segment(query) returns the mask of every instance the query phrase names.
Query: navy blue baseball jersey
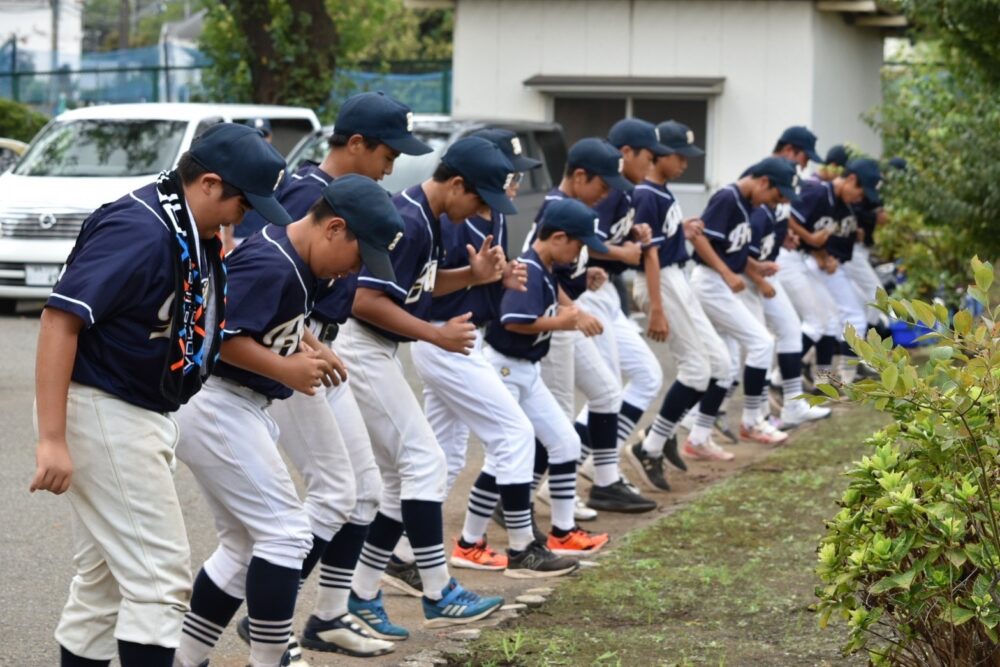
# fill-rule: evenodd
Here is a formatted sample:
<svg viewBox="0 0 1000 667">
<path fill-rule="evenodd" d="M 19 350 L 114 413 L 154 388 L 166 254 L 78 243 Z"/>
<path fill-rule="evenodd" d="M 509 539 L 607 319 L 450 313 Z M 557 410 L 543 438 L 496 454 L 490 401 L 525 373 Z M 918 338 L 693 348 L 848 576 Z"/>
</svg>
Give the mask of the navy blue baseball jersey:
<svg viewBox="0 0 1000 667">
<path fill-rule="evenodd" d="M 563 288 L 569 298 L 576 300 L 586 289 L 586 272 L 589 258 L 588 249 L 584 245 L 576 263 L 565 265 L 554 265 L 553 272 L 559 286 Z M 537 235 L 538 227 L 547 206 L 551 201 L 566 199 L 567 195 L 558 188 L 553 188 L 546 196 L 525 242 L 524 251 L 529 250 Z"/>
<path fill-rule="evenodd" d="M 759 253 L 758 258 L 762 261 L 774 261 L 787 234 L 787 215 L 782 222 L 777 219 L 776 211 L 768 206 L 762 205 L 753 210 L 750 220 L 754 230 L 754 238 L 757 242 Z"/>
<path fill-rule="evenodd" d="M 467 245 L 471 245 L 478 250 L 489 235 L 493 235 L 493 244 L 502 248 L 507 256 L 507 225 L 505 216 L 497 211 L 492 211 L 490 221 L 477 215 L 456 225 L 444 214 L 441 219 L 442 256 L 439 265 L 439 269 L 458 269 L 469 265 Z M 431 305 L 431 319 L 444 321 L 468 312 L 472 313 L 472 322 L 477 326 L 482 326 L 498 317 L 503 290 L 502 283 L 498 281 L 487 285 L 475 286 L 453 292 L 442 297 L 434 298 Z"/>
<path fill-rule="evenodd" d="M 751 202 L 743 196 L 735 184 L 729 184 L 712 195 L 701 217 L 705 225 L 704 233 L 711 243 L 715 251 L 731 270 L 737 273 L 742 273 L 749 255 L 753 232 L 750 220 Z M 696 256 L 697 261 L 704 263 L 702 259 Z"/>
<path fill-rule="evenodd" d="M 161 394 L 159 382 L 167 358 L 175 287 L 175 260 L 172 240 L 174 233 L 162 216 L 155 184 L 150 184 L 98 209 L 85 222 L 76 243 L 73 256 L 49 297 L 45 306 L 68 312 L 80 318 L 85 325 L 79 336 L 72 376 L 74 382 L 100 389 L 128 403 L 157 412 L 170 412 L 179 408 L 179 404 L 165 399 Z M 199 254 L 219 251 L 215 242 L 199 241 Z"/>
<path fill-rule="evenodd" d="M 804 186 L 800 194 L 801 201 L 792 206 L 791 213 L 807 230 L 813 232 L 830 228 L 831 234 L 824 249 L 829 253 L 841 261 L 849 261 L 853 253 L 853 245 L 856 239 L 857 219 L 851 207 L 835 196 L 833 182 L 821 182 Z M 819 250 L 803 242 L 800 247 L 804 250 Z"/>
<path fill-rule="evenodd" d="M 311 163 L 307 163 L 294 174 L 284 179 L 276 194 L 276 198 L 294 220 L 300 219 L 320 196 L 323 188 L 334 179 Z M 257 211 L 250 211 L 239 225 L 234 227 L 234 236 L 238 238 L 246 238 L 259 231 L 269 224 Z"/>
<path fill-rule="evenodd" d="M 667 186 L 647 180 L 635 188 L 632 197 L 635 209 L 634 224 L 644 223 L 650 225 L 653 233 L 652 244 L 658 248 L 659 263 L 661 267 L 685 263 L 689 258 L 683 231 L 683 216 L 680 205 Z M 638 271 L 644 271 L 644 264 L 639 264 Z"/>
<path fill-rule="evenodd" d="M 225 334 L 228 339 L 234 336 L 247 336 L 276 354 L 287 357 L 298 351 L 304 330 L 305 320 L 312 308 L 318 281 L 291 244 L 285 227 L 268 225 L 257 234 L 246 240 L 227 257 L 228 273 L 228 301 Z M 292 389 L 274 380 L 220 361 L 214 374 L 243 385 L 272 399 L 285 399 L 292 395 Z"/>
<path fill-rule="evenodd" d="M 864 231 L 864 245 L 871 248 L 874 244 L 874 235 L 876 228 L 878 211 L 882 208 L 882 204 L 872 204 L 866 199 L 859 205 L 853 207 L 856 215 L 858 228 Z"/>
<path fill-rule="evenodd" d="M 500 320 L 488 323 L 485 339 L 496 351 L 508 356 L 538 362 L 548 353 L 552 331 L 531 335 L 519 334 L 507 330 L 503 324 L 531 324 L 541 317 L 550 317 L 556 314 L 558 303 L 557 287 L 554 275 L 548 271 L 534 250 L 530 249 L 518 259 L 527 265 L 527 291 L 505 290 L 501 301 Z"/>
<path fill-rule="evenodd" d="M 593 207 L 598 216 L 598 234 L 607 246 L 619 246 L 629 240 L 635 214 L 633 197 L 628 193 L 613 188 L 606 197 Z M 636 266 L 620 262 L 590 257 L 588 265 L 603 268 L 610 274 L 617 275 L 629 269 L 635 269 Z"/>
<path fill-rule="evenodd" d="M 440 221 L 435 217 L 421 186 L 415 185 L 395 195 L 393 201 L 405 225 L 403 234 L 390 254 L 396 278 L 395 282 L 379 280 L 363 268 L 357 279 L 357 286 L 384 292 L 412 315 L 424 320 L 431 320 L 431 305 L 441 251 Z M 413 340 L 366 323 L 370 327 L 389 339 L 400 342 L 409 342 Z"/>
</svg>

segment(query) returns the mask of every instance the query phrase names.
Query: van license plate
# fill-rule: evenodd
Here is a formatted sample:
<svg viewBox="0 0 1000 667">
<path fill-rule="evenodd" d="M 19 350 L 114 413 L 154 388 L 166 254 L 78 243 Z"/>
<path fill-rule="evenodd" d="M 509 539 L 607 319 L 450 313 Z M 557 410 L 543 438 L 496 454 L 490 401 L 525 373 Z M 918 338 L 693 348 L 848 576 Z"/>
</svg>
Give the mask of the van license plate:
<svg viewBox="0 0 1000 667">
<path fill-rule="evenodd" d="M 61 265 L 29 265 L 25 265 L 25 282 L 26 286 L 51 286 L 55 285 L 61 271 Z"/>
</svg>

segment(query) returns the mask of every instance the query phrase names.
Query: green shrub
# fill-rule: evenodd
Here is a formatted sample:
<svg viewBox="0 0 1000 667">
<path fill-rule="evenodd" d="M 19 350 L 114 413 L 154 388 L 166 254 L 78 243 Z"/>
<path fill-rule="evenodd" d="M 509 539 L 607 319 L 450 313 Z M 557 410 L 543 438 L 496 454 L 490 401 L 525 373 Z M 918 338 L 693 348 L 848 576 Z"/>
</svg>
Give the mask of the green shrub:
<svg viewBox="0 0 1000 667">
<path fill-rule="evenodd" d="M 859 357 L 879 373 L 880 378 L 860 381 L 848 386 L 822 385 L 824 393 L 868 404 L 893 416 L 893 422 L 867 440 L 873 450 L 847 473 L 850 482 L 820 544 L 818 574 L 824 585 L 817 588 L 821 626 L 836 618 L 846 621 L 850 632 L 845 652 L 867 651 L 873 665 L 998 665 L 998 625 L 1000 621 L 1000 494 L 1000 307 L 990 309 L 988 293 L 993 281 L 993 266 L 972 260 L 975 282 L 968 292 L 987 308 L 978 320 L 969 310 L 958 311 L 951 322 L 944 305 L 890 298 L 880 291 L 877 304 L 884 312 L 904 320 L 939 326 L 929 360 L 918 366 L 907 351 L 871 332 L 863 341 L 850 329 L 846 336 Z"/>
<path fill-rule="evenodd" d="M 29 142 L 45 124 L 48 120 L 44 115 L 36 112 L 24 105 L 8 99 L 0 99 L 0 137 L 11 138 L 25 142 Z"/>
</svg>

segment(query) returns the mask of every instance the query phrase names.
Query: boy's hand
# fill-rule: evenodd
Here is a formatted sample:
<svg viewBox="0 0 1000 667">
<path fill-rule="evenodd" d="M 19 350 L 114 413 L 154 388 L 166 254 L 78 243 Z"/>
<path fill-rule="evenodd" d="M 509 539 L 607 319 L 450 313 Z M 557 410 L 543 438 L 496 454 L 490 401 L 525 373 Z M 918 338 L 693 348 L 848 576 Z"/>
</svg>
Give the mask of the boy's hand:
<svg viewBox="0 0 1000 667">
<path fill-rule="evenodd" d="M 338 386 L 343 382 L 347 380 L 348 375 L 346 367 L 337 354 L 328 345 L 322 345 L 319 350 L 320 358 L 324 360 L 331 371 L 324 377 L 323 382 L 325 386 Z"/>
<path fill-rule="evenodd" d="M 452 318 L 439 327 L 439 336 L 435 344 L 444 350 L 468 355 L 475 344 L 475 327 L 471 322 L 472 312 Z"/>
<path fill-rule="evenodd" d="M 595 291 L 601 288 L 608 278 L 608 275 L 605 270 L 599 267 L 588 267 L 586 275 L 587 291 Z"/>
<path fill-rule="evenodd" d="M 657 342 L 662 342 L 666 341 L 669 335 L 669 325 L 662 308 L 654 308 L 650 310 L 647 332 L 648 337 Z"/>
<path fill-rule="evenodd" d="M 625 241 L 620 247 L 624 254 L 623 262 L 630 265 L 638 265 L 642 262 L 643 248 L 641 244 L 631 241 Z"/>
<path fill-rule="evenodd" d="M 64 439 L 60 440 L 43 439 L 38 442 L 36 449 L 36 470 L 31 482 L 29 489 L 32 493 L 37 490 L 49 491 L 57 495 L 64 493 L 70 486 L 73 470 L 73 464 L 68 450 L 68 446 Z"/>
<path fill-rule="evenodd" d="M 577 322 L 577 329 L 587 337 L 597 336 L 603 334 L 603 326 L 598 318 L 585 311 L 580 310 Z"/>
<path fill-rule="evenodd" d="M 575 304 L 566 306 L 559 306 L 557 313 L 555 318 L 561 330 L 574 330 L 578 328 L 580 317 L 580 311 Z"/>
<path fill-rule="evenodd" d="M 783 243 L 783 247 L 789 250 L 795 250 L 799 247 L 800 241 L 800 237 L 793 231 L 789 229 Z"/>
<path fill-rule="evenodd" d="M 729 272 L 724 276 L 724 280 L 733 293 L 739 293 L 745 289 L 746 285 L 743 279 L 740 275 L 730 272 Z"/>
<path fill-rule="evenodd" d="M 503 287 L 511 290 L 523 292 L 527 290 L 526 284 L 527 280 L 527 265 L 515 260 L 506 264 L 503 274 Z"/>
<path fill-rule="evenodd" d="M 632 228 L 631 233 L 631 237 L 643 245 L 649 244 L 652 240 L 652 227 L 647 223 L 637 223 Z"/>
<path fill-rule="evenodd" d="M 780 270 L 780 266 L 775 262 L 767 261 L 759 262 L 759 272 L 764 277 L 770 277 L 776 274 Z"/>
<path fill-rule="evenodd" d="M 495 282 L 502 278 L 506 262 L 502 248 L 498 246 L 492 246 L 493 236 L 489 234 L 484 240 L 482 245 L 478 251 L 470 244 L 466 246 L 469 257 L 469 261 L 473 279 L 473 284 L 485 284 Z"/>
<path fill-rule="evenodd" d="M 769 299 L 773 298 L 776 294 L 775 288 L 768 281 L 761 279 L 757 284 L 758 290 L 763 297 Z"/>
<path fill-rule="evenodd" d="M 310 396 L 315 395 L 317 388 L 322 385 L 332 370 L 328 362 L 321 357 L 322 353 L 304 345 L 300 351 L 283 358 L 285 359 L 282 383 L 296 391 Z"/>
<path fill-rule="evenodd" d="M 704 222 L 698 218 L 689 218 L 683 222 L 683 230 L 685 239 L 689 241 L 702 234 L 704 230 Z"/>
</svg>

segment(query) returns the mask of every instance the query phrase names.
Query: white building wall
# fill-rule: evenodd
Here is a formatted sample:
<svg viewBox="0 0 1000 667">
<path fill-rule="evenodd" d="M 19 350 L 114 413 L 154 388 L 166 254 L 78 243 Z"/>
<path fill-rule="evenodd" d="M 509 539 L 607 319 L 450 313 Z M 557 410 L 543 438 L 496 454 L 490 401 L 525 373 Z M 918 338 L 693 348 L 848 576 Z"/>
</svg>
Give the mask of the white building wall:
<svg viewBox="0 0 1000 667">
<path fill-rule="evenodd" d="M 670 77 L 725 77 L 724 92 L 710 101 L 707 178 L 710 190 L 735 178 L 744 168 L 769 153 L 781 131 L 791 124 L 815 126 L 822 151 L 834 141 L 829 137 L 849 138 L 877 151 L 875 136 L 856 118 L 880 100 L 881 39 L 877 32 L 846 26 L 839 15 L 819 13 L 812 2 L 717 0 L 458 0 L 456 11 L 453 114 L 458 117 L 495 117 L 547 120 L 552 117 L 550 97 L 522 86 L 525 79 L 538 74 L 555 75 Z"/>
<path fill-rule="evenodd" d="M 6 43 L 12 36 L 16 39 L 18 48 L 32 52 L 39 61 L 41 53 L 51 53 L 52 8 L 49 0 L 0 0 L 0 44 Z M 74 63 L 78 60 L 82 42 L 82 0 L 61 0 L 60 4 L 58 46 L 59 53 L 71 56 Z M 34 63 L 37 70 L 48 70 L 51 63 L 47 60 Z"/>
</svg>

